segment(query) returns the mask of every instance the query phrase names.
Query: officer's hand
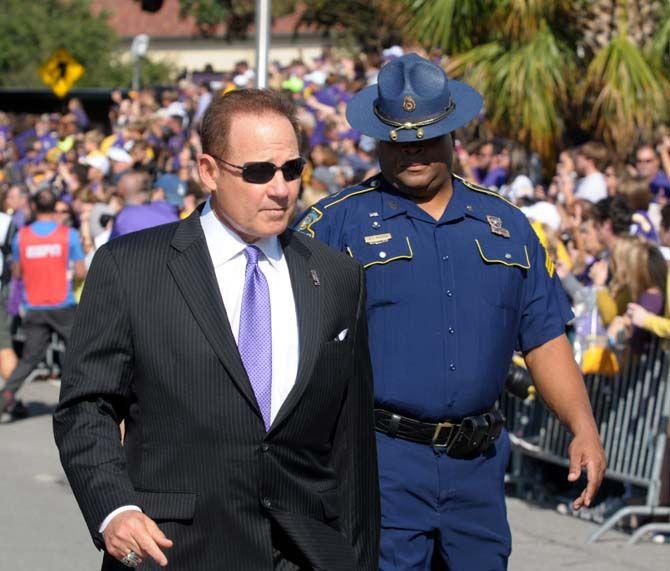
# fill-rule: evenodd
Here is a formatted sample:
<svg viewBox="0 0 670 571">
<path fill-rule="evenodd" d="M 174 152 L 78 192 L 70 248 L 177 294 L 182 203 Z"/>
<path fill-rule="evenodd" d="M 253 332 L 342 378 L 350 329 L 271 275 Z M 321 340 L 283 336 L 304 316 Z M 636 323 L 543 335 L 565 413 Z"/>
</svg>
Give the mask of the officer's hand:
<svg viewBox="0 0 670 571">
<path fill-rule="evenodd" d="M 132 550 L 143 560 L 148 557 L 152 557 L 160 566 L 167 566 L 168 561 L 161 548 L 172 548 L 173 542 L 166 538 L 155 522 L 141 512 L 128 510 L 121 512 L 113 518 L 104 530 L 103 535 L 107 552 L 119 561 L 125 557 Z"/>
<path fill-rule="evenodd" d="M 574 482 L 579 479 L 582 469 L 587 469 L 587 485 L 583 492 L 573 503 L 573 508 L 577 510 L 584 506 L 589 506 L 597 493 L 605 474 L 607 462 L 600 438 L 596 431 L 590 431 L 586 433 L 576 434 L 569 447 L 569 470 L 568 481 Z"/>
</svg>

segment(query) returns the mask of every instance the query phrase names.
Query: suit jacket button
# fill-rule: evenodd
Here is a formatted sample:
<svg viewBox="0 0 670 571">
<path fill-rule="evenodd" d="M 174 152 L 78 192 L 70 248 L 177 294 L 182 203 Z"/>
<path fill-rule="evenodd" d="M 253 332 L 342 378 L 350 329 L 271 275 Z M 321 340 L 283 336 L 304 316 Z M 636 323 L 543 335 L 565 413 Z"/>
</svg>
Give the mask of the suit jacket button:
<svg viewBox="0 0 670 571">
<path fill-rule="evenodd" d="M 270 447 L 269 444 L 265 443 L 264 442 L 261 446 L 261 450 L 264 452 L 268 452 Z"/>
<path fill-rule="evenodd" d="M 262 503 L 265 508 L 269 509 L 272 507 L 272 503 L 270 499 L 266 497 L 267 498 L 263 498 Z"/>
</svg>

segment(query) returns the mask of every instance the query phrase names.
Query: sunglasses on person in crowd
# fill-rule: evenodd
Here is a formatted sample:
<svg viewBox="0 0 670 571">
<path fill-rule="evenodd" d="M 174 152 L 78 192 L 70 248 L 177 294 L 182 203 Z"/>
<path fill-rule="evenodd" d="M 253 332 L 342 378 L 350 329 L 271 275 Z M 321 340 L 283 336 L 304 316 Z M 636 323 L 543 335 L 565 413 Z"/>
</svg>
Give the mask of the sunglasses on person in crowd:
<svg viewBox="0 0 670 571">
<path fill-rule="evenodd" d="M 298 179 L 301 175 L 305 165 L 305 159 L 300 157 L 286 161 L 283 165 L 277 166 L 270 162 L 249 162 L 242 165 L 236 165 L 213 155 L 209 155 L 215 159 L 231 167 L 242 170 L 242 179 L 246 182 L 254 184 L 263 184 L 269 182 L 274 176 L 277 170 L 281 170 L 284 177 L 285 181 L 289 182 Z"/>
</svg>

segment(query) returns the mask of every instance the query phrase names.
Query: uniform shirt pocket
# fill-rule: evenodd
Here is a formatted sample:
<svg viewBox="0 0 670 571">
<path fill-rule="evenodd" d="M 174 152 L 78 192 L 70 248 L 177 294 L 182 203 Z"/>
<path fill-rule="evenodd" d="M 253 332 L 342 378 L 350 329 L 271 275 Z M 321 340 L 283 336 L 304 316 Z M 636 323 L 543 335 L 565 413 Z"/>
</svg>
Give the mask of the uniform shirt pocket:
<svg viewBox="0 0 670 571">
<path fill-rule="evenodd" d="M 401 302 L 402 293 L 398 288 L 398 284 L 402 282 L 402 277 L 407 275 L 408 268 L 404 265 L 412 262 L 414 254 L 409 237 L 388 232 L 375 235 L 357 237 L 348 244 L 346 248 L 347 253 L 365 268 L 366 274 L 368 308 Z"/>
<path fill-rule="evenodd" d="M 527 271 L 532 267 L 527 247 L 525 244 L 499 237 L 487 236 L 474 239 L 476 251 L 481 261 L 480 270 L 484 297 L 493 305 L 515 310 L 519 309 L 523 284 Z"/>
</svg>

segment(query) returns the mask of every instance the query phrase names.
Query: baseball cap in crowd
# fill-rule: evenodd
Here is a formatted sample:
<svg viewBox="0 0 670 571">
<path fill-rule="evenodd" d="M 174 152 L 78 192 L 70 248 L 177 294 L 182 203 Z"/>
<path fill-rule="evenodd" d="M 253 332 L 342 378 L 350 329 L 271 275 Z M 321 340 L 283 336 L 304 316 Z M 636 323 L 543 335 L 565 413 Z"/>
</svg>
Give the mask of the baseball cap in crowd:
<svg viewBox="0 0 670 571">
<path fill-rule="evenodd" d="M 560 229 L 561 223 L 561 217 L 555 205 L 545 201 L 540 201 L 530 206 L 520 208 L 529 220 L 539 222 L 556 232 Z"/>
<path fill-rule="evenodd" d="M 95 168 L 100 171 L 105 175 L 107 175 L 109 171 L 110 166 L 110 162 L 108 158 L 98 151 L 94 151 L 89 153 L 86 157 L 81 159 L 80 163 L 87 166 Z"/>
<path fill-rule="evenodd" d="M 107 158 L 112 161 L 130 164 L 134 163 L 134 161 L 130 154 L 127 151 L 120 147 L 111 147 L 107 153 Z"/>
<path fill-rule="evenodd" d="M 300 93 L 304 87 L 304 81 L 300 78 L 294 75 L 292 75 L 289 79 L 283 81 L 281 85 L 282 89 L 288 90 L 294 93 Z"/>
<path fill-rule="evenodd" d="M 182 104 L 178 102 L 173 102 L 168 105 L 166 112 L 167 117 L 179 117 L 184 120 L 187 116 L 187 113 Z"/>
<path fill-rule="evenodd" d="M 319 69 L 312 71 L 304 76 L 304 79 L 306 82 L 321 86 L 325 84 L 328 77 L 328 74 L 322 70 Z"/>
<path fill-rule="evenodd" d="M 166 201 L 170 204 L 177 206 L 181 205 L 184 193 L 184 186 L 178 176 L 172 173 L 165 173 L 157 178 L 153 185 L 153 188 L 161 188 L 164 192 Z"/>
<path fill-rule="evenodd" d="M 255 74 L 253 70 L 249 69 L 244 72 L 236 75 L 235 75 L 233 79 L 233 83 L 239 88 L 244 88 L 250 85 L 255 77 Z"/>
<path fill-rule="evenodd" d="M 531 179 L 525 175 L 518 175 L 505 190 L 504 195 L 510 200 L 514 202 L 524 199 L 533 199 L 535 195 L 535 188 Z"/>
</svg>

